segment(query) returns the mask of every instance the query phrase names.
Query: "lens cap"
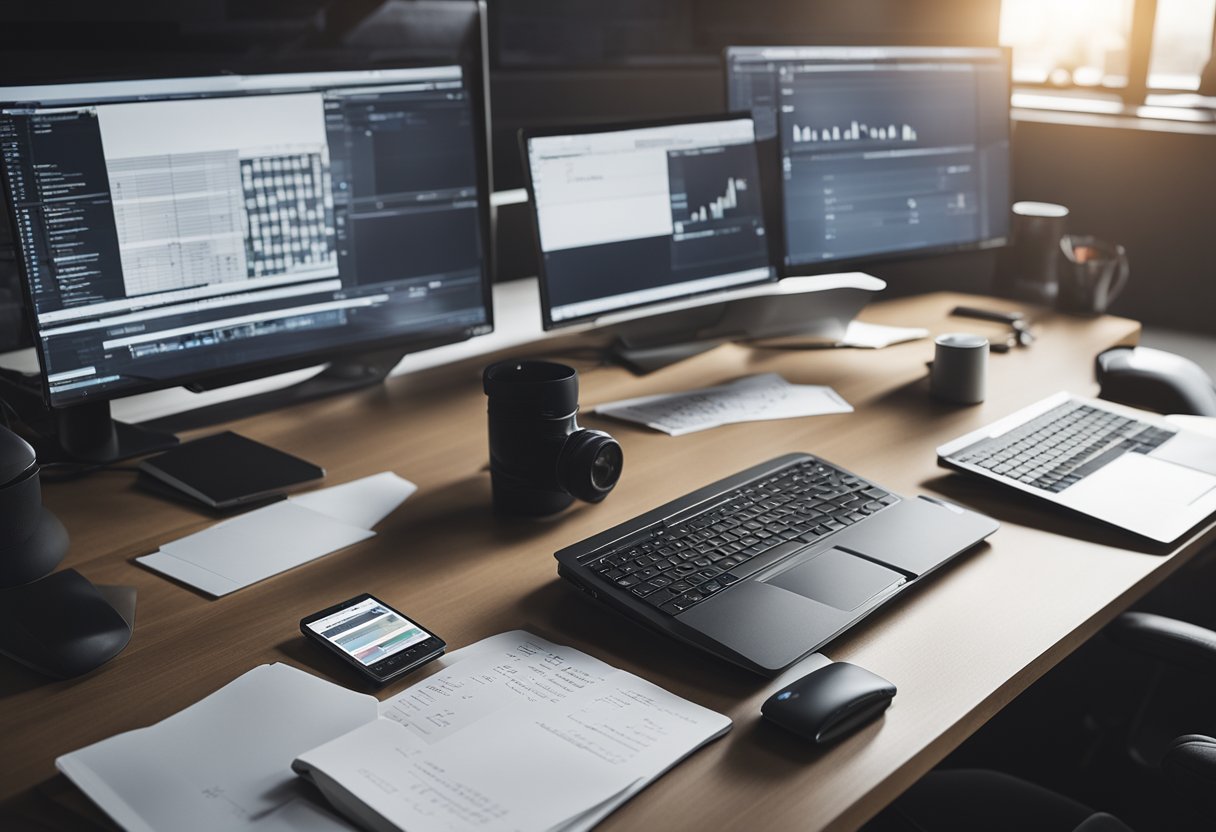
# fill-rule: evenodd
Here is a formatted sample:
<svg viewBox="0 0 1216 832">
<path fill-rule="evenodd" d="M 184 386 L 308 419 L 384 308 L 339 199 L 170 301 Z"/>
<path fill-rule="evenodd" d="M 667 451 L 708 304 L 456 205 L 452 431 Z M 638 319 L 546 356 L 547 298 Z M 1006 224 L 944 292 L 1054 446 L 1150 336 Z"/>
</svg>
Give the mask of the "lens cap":
<svg viewBox="0 0 1216 832">
<path fill-rule="evenodd" d="M 584 429 L 571 434 L 564 444 L 557 463 L 557 478 L 560 486 L 578 499 L 592 503 L 602 501 L 618 482 L 623 468 L 623 452 L 619 443 L 610 435 L 602 431 Z"/>
</svg>

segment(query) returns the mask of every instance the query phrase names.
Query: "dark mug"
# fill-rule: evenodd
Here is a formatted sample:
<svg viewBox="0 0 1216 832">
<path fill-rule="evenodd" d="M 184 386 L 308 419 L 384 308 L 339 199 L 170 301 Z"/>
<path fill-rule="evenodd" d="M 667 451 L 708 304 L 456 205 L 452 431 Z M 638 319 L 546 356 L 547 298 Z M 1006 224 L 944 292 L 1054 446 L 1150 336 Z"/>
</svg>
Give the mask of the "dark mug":
<svg viewBox="0 0 1216 832">
<path fill-rule="evenodd" d="M 1062 312 L 1085 315 L 1101 315 L 1124 289 L 1129 278 L 1129 262 L 1124 246 L 1100 240 L 1091 236 L 1065 235 L 1059 243 L 1066 263 L 1059 273 L 1059 287 L 1056 305 Z"/>
<path fill-rule="evenodd" d="M 1066 230 L 1069 212 L 1065 206 L 1049 203 L 1024 201 L 1013 204 L 1010 228 L 1010 245 L 999 254 L 996 277 L 999 292 L 1009 297 L 1050 305 L 1056 298 L 1059 280 L 1059 243 Z"/>
</svg>

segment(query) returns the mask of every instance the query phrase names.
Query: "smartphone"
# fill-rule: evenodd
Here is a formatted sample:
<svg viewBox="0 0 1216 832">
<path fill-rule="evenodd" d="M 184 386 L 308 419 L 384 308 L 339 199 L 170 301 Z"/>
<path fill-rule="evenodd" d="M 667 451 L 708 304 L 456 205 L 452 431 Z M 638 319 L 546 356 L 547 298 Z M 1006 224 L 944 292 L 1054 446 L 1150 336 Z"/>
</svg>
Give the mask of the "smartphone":
<svg viewBox="0 0 1216 832">
<path fill-rule="evenodd" d="M 300 627 L 304 636 L 353 666 L 367 679 L 376 685 L 382 685 L 442 655 L 447 647 L 443 640 L 372 595 L 366 593 L 308 616 L 301 620 Z"/>
</svg>

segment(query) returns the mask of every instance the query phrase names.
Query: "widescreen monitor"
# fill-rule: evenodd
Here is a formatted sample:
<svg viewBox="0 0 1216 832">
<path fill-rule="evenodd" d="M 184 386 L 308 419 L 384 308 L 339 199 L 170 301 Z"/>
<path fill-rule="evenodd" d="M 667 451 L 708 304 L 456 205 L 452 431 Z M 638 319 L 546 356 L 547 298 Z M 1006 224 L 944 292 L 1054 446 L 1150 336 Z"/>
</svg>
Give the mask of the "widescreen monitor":
<svg viewBox="0 0 1216 832">
<path fill-rule="evenodd" d="M 839 264 L 917 254 L 1004 245 L 1007 236 L 1010 199 L 1010 103 L 1008 51 L 996 48 L 920 47 L 730 47 L 726 52 L 728 107 L 753 113 L 763 153 L 773 157 L 773 178 L 780 183 L 781 249 L 786 272 L 834 270 Z"/>
<path fill-rule="evenodd" d="M 460 65 L 389 70 L 109 82 L 0 89 L 0 160 L 49 405 L 64 408 L 225 375 L 307 366 L 344 354 L 393 348 L 404 352 L 470 337 L 492 329 L 486 257 L 485 154 L 474 105 Z"/>
<path fill-rule="evenodd" d="M 544 324 L 547 329 L 634 312 L 644 314 L 647 306 L 691 298 L 713 299 L 714 293 L 777 280 L 769 254 L 753 122 L 744 114 L 699 119 L 591 128 L 555 133 L 524 133 L 523 145 L 540 256 L 540 281 Z"/>
</svg>

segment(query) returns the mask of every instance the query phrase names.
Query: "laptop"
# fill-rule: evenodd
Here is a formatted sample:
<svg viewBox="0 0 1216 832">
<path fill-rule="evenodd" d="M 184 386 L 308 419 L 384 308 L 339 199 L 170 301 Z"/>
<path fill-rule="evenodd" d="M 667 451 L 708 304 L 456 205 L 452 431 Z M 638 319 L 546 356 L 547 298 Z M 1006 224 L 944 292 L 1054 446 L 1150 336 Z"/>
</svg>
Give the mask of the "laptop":
<svg viewBox="0 0 1216 832">
<path fill-rule="evenodd" d="M 903 497 L 822 459 L 803 452 L 776 458 L 716 482 L 555 553 L 559 574 L 587 595 L 656 630 L 763 675 L 774 676 L 838 636 L 898 594 L 992 534 L 999 525 L 990 518 L 940 499 Z"/>
<path fill-rule="evenodd" d="M 1061 392 L 936 449 L 941 466 L 973 473 L 1158 542 L 1171 543 L 1216 512 L 1216 439 L 1180 428 L 1157 415 L 1124 406 Z"/>
</svg>

